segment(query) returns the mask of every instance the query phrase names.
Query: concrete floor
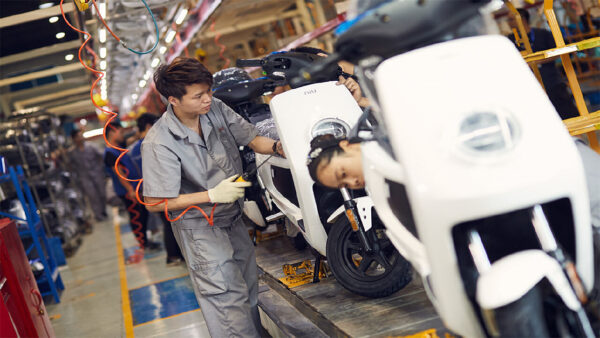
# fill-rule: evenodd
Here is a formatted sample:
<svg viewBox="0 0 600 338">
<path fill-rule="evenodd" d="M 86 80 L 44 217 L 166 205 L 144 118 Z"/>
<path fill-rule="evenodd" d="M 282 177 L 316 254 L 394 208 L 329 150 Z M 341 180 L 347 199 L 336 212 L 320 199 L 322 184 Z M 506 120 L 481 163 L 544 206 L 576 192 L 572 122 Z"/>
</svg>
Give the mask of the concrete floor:
<svg viewBox="0 0 600 338">
<path fill-rule="evenodd" d="M 67 266 L 61 268 L 60 272 L 66 288 L 61 295 L 61 302 L 57 305 L 50 299 L 46 299 L 46 306 L 57 337 L 209 337 L 205 322 L 194 298 L 185 265 L 167 267 L 165 250 L 146 254 L 146 258 L 138 263 L 125 265 L 124 255 L 117 252 L 118 240 L 126 251 L 136 246 L 135 238 L 128 228 L 119 226 L 128 221 L 123 214 L 119 215 L 114 211 L 112 219 L 95 224 L 93 233 L 84 237 L 82 245 L 75 254 L 67 260 Z M 137 294 L 150 294 L 151 296 L 140 300 Z M 168 304 L 169 298 L 180 300 L 174 304 Z M 176 283 L 177 288 L 164 287 Z M 124 267 L 124 273 L 120 274 L 120 266 Z M 179 303 L 187 303 L 186 307 L 182 307 Z"/>
</svg>

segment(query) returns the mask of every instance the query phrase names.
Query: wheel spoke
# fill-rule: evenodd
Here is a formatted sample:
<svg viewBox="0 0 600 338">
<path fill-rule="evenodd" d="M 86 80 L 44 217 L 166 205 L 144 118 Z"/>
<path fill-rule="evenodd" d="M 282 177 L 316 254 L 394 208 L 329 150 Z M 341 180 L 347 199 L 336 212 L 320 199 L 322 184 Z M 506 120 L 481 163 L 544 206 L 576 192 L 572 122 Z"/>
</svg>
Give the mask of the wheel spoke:
<svg viewBox="0 0 600 338">
<path fill-rule="evenodd" d="M 391 268 L 391 264 L 383 252 L 380 251 L 376 257 L 375 256 L 375 260 L 387 270 L 390 268 Z"/>
<path fill-rule="evenodd" d="M 347 248 L 352 250 L 358 252 L 362 250 L 362 248 L 361 244 L 356 242 L 350 241 L 349 240 L 346 244 L 346 246 Z"/>
<path fill-rule="evenodd" d="M 364 274 L 372 264 L 373 260 L 373 258 L 369 257 L 363 257 L 363 259 L 361 261 L 359 267 L 358 265 L 358 270 Z"/>
</svg>

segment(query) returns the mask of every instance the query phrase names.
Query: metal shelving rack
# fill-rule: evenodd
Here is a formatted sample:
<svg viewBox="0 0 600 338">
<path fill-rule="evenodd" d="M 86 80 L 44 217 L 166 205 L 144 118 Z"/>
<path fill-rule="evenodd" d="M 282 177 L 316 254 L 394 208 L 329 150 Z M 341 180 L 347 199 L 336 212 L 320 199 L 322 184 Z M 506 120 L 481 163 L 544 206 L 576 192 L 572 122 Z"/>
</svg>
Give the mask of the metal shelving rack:
<svg viewBox="0 0 600 338">
<path fill-rule="evenodd" d="M 42 296 L 51 295 L 58 304 L 60 301 L 59 291 L 65 289 L 59 272 L 57 263 L 47 238 L 46 233 L 30 188 L 21 166 L 8 168 L 8 174 L 0 176 L 0 183 L 4 183 L 11 182 L 16 192 L 17 196 L 25 211 L 26 219 L 22 219 L 13 215 L 0 212 L 0 216 L 8 217 L 17 220 L 26 222 L 27 227 L 19 229 L 19 234 L 22 240 L 26 243 L 30 238 L 32 243 L 26 246 L 26 253 L 28 257 L 34 256 L 39 259 L 44 268 L 42 274 L 37 277 L 36 281 L 41 291 L 42 289 Z"/>
</svg>

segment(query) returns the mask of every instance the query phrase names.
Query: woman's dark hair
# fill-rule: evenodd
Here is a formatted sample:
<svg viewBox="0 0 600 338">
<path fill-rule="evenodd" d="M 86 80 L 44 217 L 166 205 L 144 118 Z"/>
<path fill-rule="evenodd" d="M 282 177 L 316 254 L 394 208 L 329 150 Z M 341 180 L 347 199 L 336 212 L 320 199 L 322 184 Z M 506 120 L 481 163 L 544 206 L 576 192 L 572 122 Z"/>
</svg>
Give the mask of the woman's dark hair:
<svg viewBox="0 0 600 338">
<path fill-rule="evenodd" d="M 192 58 L 179 57 L 174 60 L 168 65 L 161 65 L 155 72 L 153 78 L 158 92 L 167 99 L 172 96 L 179 99 L 186 94 L 186 86 L 197 84 L 206 84 L 212 88 L 213 80 L 212 75 L 203 64 L 196 59 Z"/>
<path fill-rule="evenodd" d="M 120 122 L 116 121 L 111 121 L 106 127 L 106 138 L 108 139 L 110 135 L 112 132 L 122 128 Z"/>
<path fill-rule="evenodd" d="M 310 151 L 307 160 L 307 166 L 311 177 L 315 182 L 319 182 L 317 178 L 317 171 L 320 166 L 324 165 L 328 165 L 333 157 L 346 152 L 338 145 L 344 138 L 336 138 L 333 134 L 318 135 L 310 142 Z"/>
<path fill-rule="evenodd" d="M 73 129 L 70 134 L 71 138 L 73 139 L 79 134 L 80 130 L 78 129 Z"/>
</svg>

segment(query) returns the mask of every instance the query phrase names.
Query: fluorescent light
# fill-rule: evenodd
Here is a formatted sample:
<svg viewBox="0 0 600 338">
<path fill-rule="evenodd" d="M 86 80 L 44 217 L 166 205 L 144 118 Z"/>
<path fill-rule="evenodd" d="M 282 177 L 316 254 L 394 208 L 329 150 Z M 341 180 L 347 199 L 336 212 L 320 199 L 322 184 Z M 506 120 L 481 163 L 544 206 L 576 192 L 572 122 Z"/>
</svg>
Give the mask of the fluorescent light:
<svg viewBox="0 0 600 338">
<path fill-rule="evenodd" d="M 59 18 L 57 16 L 53 16 L 49 18 L 49 22 L 51 23 L 55 23 L 59 21 Z"/>
<path fill-rule="evenodd" d="M 65 59 L 66 61 L 70 61 L 73 60 L 74 56 L 73 54 L 67 54 L 66 56 L 65 54 Z"/>
<path fill-rule="evenodd" d="M 139 87 L 141 88 L 145 87 L 146 83 L 147 83 L 146 80 L 140 80 L 139 83 Z"/>
<path fill-rule="evenodd" d="M 106 42 L 106 29 L 102 28 L 99 31 L 99 41 L 102 43 Z"/>
<path fill-rule="evenodd" d="M 98 6 L 100 14 L 104 19 L 106 16 L 106 4 L 104 3 L 98 3 Z"/>
<path fill-rule="evenodd" d="M 131 96 L 133 100 L 137 100 L 138 99 L 138 95 L 134 93 L 134 94 L 131 95 Z"/>
<path fill-rule="evenodd" d="M 175 37 L 176 33 L 174 30 L 169 30 L 167 33 L 165 38 L 165 42 L 168 43 L 172 42 Z"/>
<path fill-rule="evenodd" d="M 52 2 L 45 2 L 47 3 L 43 3 L 39 5 L 39 9 L 43 9 L 52 7 L 55 4 Z"/>
<path fill-rule="evenodd" d="M 143 75 L 144 80 L 148 80 L 150 78 L 151 74 L 150 70 L 149 72 L 148 70 L 144 75 L 144 77 Z"/>
<path fill-rule="evenodd" d="M 95 129 L 84 132 L 83 135 L 84 138 L 90 138 L 96 136 L 102 135 L 103 133 L 104 128 L 97 128 L 99 129 Z"/>
<path fill-rule="evenodd" d="M 152 60 L 151 67 L 153 68 L 157 67 L 160 63 L 160 59 L 159 58 L 155 58 Z"/>
<path fill-rule="evenodd" d="M 107 64 L 106 60 L 101 60 L 100 63 L 100 68 L 101 70 L 105 70 L 107 66 Z"/>
<path fill-rule="evenodd" d="M 165 52 L 169 49 L 165 46 L 163 46 L 159 48 L 159 53 L 161 54 L 165 54 Z"/>
<path fill-rule="evenodd" d="M 189 11 L 185 8 L 184 8 L 180 10 L 176 17 L 175 22 L 178 25 L 180 25 L 184 20 L 188 12 Z"/>
<path fill-rule="evenodd" d="M 59 39 L 61 39 L 65 37 L 65 33 L 64 32 L 60 32 L 56 34 L 56 38 Z"/>
<path fill-rule="evenodd" d="M 100 56 L 101 58 L 105 58 L 107 54 L 107 50 L 106 47 L 101 47 L 99 51 Z"/>
<path fill-rule="evenodd" d="M 79 121 L 80 124 L 84 126 L 87 125 L 87 120 L 83 118 Z"/>
</svg>

